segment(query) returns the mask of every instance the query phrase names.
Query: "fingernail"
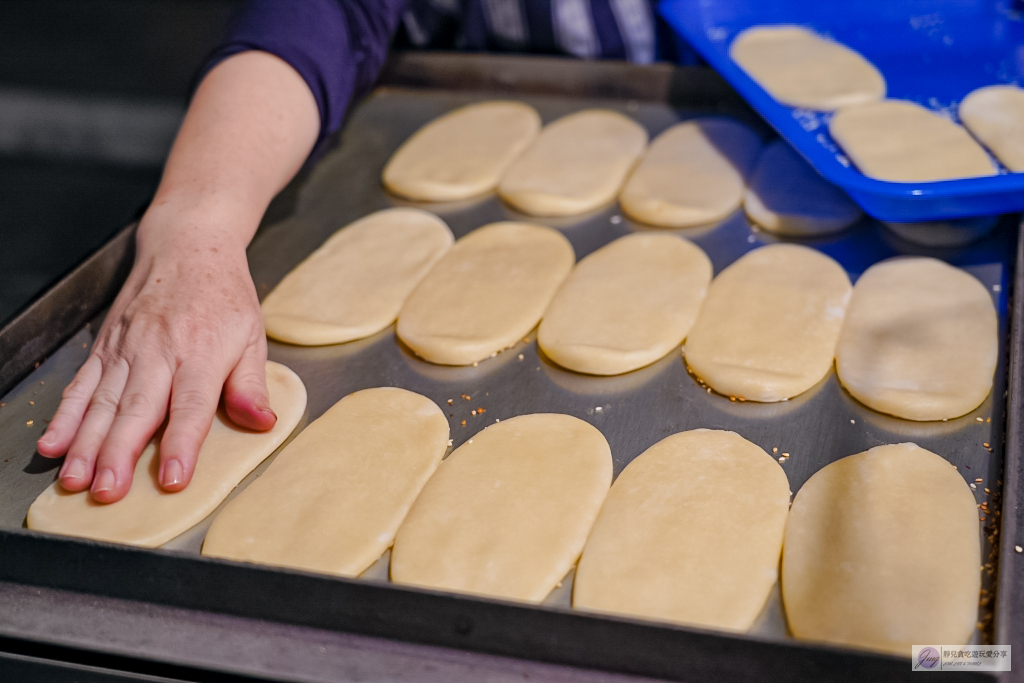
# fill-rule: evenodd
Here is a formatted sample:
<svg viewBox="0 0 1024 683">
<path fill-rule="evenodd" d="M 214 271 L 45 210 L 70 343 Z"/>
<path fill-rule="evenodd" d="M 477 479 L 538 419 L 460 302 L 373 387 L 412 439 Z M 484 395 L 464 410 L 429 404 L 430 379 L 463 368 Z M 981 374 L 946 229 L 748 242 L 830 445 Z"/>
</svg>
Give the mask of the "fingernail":
<svg viewBox="0 0 1024 683">
<path fill-rule="evenodd" d="M 161 484 L 165 487 L 176 485 L 183 481 L 183 474 L 181 465 L 178 460 L 172 459 L 164 463 Z"/>
<path fill-rule="evenodd" d="M 258 400 L 254 406 L 261 412 L 271 415 L 276 419 L 276 414 L 271 408 L 267 402 L 260 400 Z"/>
<path fill-rule="evenodd" d="M 93 494 L 109 491 L 113 489 L 116 483 L 116 478 L 114 472 L 110 469 L 102 469 L 95 476 L 91 490 Z"/>
<path fill-rule="evenodd" d="M 38 445 L 49 446 L 53 445 L 53 440 L 49 430 L 38 439 Z"/>
<path fill-rule="evenodd" d="M 61 471 L 60 476 L 61 479 L 69 480 L 74 479 L 74 480 L 81 479 L 85 474 L 85 466 L 82 460 L 75 458 L 67 461 Z"/>
</svg>

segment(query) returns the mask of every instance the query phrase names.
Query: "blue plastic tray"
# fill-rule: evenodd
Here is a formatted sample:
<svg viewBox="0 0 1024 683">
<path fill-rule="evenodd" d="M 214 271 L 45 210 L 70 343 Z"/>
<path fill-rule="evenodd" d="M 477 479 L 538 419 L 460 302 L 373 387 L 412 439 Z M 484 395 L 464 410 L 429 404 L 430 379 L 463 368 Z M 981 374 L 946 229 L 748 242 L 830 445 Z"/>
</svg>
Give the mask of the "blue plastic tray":
<svg viewBox="0 0 1024 683">
<path fill-rule="evenodd" d="M 856 170 L 827 133 L 829 114 L 788 107 L 775 101 L 727 56 L 730 43 L 741 30 L 755 25 L 790 24 L 802 25 L 859 51 L 883 73 L 888 86 L 888 97 L 911 100 L 956 119 L 957 104 L 974 89 L 991 84 L 1024 82 L 1024 19 L 1012 0 L 777 0 L 663 0 L 658 9 L 671 26 L 690 44 L 786 139 L 828 180 L 841 187 L 868 213 L 881 220 L 905 222 L 1024 211 L 1024 173 L 1008 173 L 1001 167 L 1000 176 L 924 183 L 895 183 L 868 178 Z"/>
</svg>

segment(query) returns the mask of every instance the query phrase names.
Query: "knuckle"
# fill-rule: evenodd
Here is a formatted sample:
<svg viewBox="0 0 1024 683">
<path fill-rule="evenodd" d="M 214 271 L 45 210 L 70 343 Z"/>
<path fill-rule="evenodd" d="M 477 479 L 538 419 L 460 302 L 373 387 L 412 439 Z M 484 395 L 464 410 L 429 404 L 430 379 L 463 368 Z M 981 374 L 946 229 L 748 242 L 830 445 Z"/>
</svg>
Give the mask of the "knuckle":
<svg viewBox="0 0 1024 683">
<path fill-rule="evenodd" d="M 109 389 L 99 388 L 93 394 L 90 404 L 90 410 L 112 415 L 116 413 L 119 396 Z"/>
<path fill-rule="evenodd" d="M 123 395 L 118 405 L 117 415 L 125 417 L 150 417 L 158 410 L 152 397 L 143 393 L 132 393 Z"/>
</svg>

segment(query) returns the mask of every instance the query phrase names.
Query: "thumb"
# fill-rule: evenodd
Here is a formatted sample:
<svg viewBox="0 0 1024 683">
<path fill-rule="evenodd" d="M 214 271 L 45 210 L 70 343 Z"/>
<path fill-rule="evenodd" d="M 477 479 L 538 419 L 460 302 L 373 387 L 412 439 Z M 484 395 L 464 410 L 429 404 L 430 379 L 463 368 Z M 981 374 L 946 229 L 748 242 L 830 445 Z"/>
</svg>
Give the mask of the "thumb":
<svg viewBox="0 0 1024 683">
<path fill-rule="evenodd" d="M 261 337 L 255 342 L 247 347 L 235 368 L 231 371 L 224 385 L 224 404 L 228 417 L 239 426 L 258 431 L 267 431 L 275 425 L 277 417 L 270 406 L 266 378 L 266 366 L 267 350 L 265 338 Z"/>
</svg>

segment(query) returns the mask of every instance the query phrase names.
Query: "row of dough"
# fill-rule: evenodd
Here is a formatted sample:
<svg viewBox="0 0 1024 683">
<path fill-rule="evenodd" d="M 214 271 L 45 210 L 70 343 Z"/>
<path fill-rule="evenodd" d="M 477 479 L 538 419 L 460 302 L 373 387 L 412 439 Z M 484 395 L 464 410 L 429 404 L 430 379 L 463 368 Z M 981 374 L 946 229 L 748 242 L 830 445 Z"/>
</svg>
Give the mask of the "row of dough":
<svg viewBox="0 0 1024 683">
<path fill-rule="evenodd" d="M 612 457 L 607 442 L 596 428 L 569 415 L 532 413 L 487 426 L 443 461 L 450 431 L 444 413 L 431 400 L 400 388 L 377 388 L 349 394 L 299 434 L 260 477 L 218 513 L 204 540 L 204 555 L 356 577 L 391 548 L 390 576 L 395 583 L 536 603 L 541 602 L 576 564 L 572 604 L 577 608 L 742 632 L 753 625 L 776 582 L 782 554 L 782 593 L 791 630 L 797 637 L 907 653 L 912 643 L 966 643 L 973 629 L 977 608 L 980 548 L 974 497 L 956 470 L 940 457 L 911 444 L 884 446 L 839 460 L 816 473 L 800 490 L 790 511 L 789 483 L 781 466 L 759 447 L 732 432 L 700 429 L 671 435 L 635 458 L 612 485 Z M 161 545 L 210 514 L 239 481 L 285 438 L 303 410 L 305 393 L 299 378 L 282 366 L 269 364 L 271 403 L 280 418 L 273 434 L 233 431 L 219 418 L 203 447 L 192 485 L 182 493 L 162 494 L 146 472 L 156 456 L 153 445 L 142 455 L 130 493 L 111 506 L 91 503 L 88 492 L 65 493 L 56 482 L 29 508 L 28 525 L 33 529 L 146 546 Z M 943 529 L 943 543 L 934 546 L 920 529 Z"/>
</svg>

